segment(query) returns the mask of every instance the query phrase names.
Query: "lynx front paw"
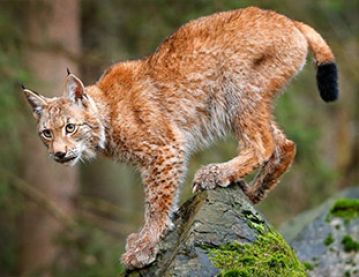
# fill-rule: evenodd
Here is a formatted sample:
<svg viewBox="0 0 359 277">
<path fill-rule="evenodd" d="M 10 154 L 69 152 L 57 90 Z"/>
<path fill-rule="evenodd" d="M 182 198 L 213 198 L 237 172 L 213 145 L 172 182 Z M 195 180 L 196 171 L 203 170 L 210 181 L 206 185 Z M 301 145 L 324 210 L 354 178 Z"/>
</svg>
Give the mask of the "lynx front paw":
<svg viewBox="0 0 359 277">
<path fill-rule="evenodd" d="M 197 171 L 194 178 L 193 185 L 193 192 L 197 192 L 199 190 L 209 189 L 213 189 L 217 186 L 227 187 L 230 183 L 229 179 L 226 175 L 223 168 L 219 165 L 215 164 L 210 164 L 206 166 L 204 166 Z"/>
<path fill-rule="evenodd" d="M 134 244 L 141 238 L 141 234 L 140 232 L 138 233 L 133 233 L 128 236 L 126 242 L 126 251 L 132 248 L 134 248 Z"/>
<path fill-rule="evenodd" d="M 151 263 L 155 260 L 158 250 L 155 242 L 151 241 L 147 235 L 140 238 L 138 234 L 131 234 L 127 241 L 126 252 L 122 255 L 121 260 L 124 265 L 128 269 L 142 268 Z"/>
</svg>

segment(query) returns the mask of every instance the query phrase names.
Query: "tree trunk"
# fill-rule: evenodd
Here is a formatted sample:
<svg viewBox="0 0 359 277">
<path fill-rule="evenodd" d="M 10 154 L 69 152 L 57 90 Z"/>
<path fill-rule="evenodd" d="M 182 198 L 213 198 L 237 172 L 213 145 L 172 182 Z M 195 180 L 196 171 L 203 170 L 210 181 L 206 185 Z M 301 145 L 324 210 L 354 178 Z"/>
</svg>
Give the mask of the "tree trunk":
<svg viewBox="0 0 359 277">
<path fill-rule="evenodd" d="M 34 79 L 34 88 L 46 96 L 58 96 L 62 94 L 67 66 L 74 72 L 78 71 L 77 66 L 70 59 L 71 55 L 77 55 L 80 50 L 79 2 L 75 0 L 68 0 L 38 1 L 34 0 L 27 3 L 29 7 L 27 15 L 27 40 L 29 44 L 25 53 L 25 60 Z M 73 213 L 73 199 L 78 190 L 77 181 L 77 170 L 73 168 L 66 168 L 50 160 L 46 151 L 36 134 L 33 123 L 31 124 L 24 141 L 23 155 L 24 159 L 24 177 L 28 183 L 47 195 L 49 201 L 53 202 L 59 209 L 70 217 Z M 22 237 L 21 268 L 22 274 L 26 275 L 32 272 L 45 269 L 52 263 L 59 249 L 55 242 L 56 235 L 65 227 L 41 207 L 30 201 L 26 201 L 26 205 L 22 229 L 23 233 Z M 29 113 L 29 122 L 32 120 Z"/>
</svg>

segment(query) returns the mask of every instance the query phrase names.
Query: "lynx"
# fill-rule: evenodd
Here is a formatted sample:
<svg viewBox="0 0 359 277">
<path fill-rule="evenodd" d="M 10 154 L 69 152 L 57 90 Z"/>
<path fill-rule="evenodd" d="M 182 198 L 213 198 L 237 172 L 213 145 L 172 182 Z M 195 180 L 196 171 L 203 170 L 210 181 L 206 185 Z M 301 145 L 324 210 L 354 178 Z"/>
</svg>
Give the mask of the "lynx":
<svg viewBox="0 0 359 277">
<path fill-rule="evenodd" d="M 271 11 L 250 7 L 199 18 L 184 25 L 171 35 L 149 56 L 139 60 L 122 62 L 112 65 L 95 84 L 85 87 L 80 79 L 70 72 L 66 78 L 64 93 L 61 97 L 47 98 L 25 88 L 23 90 L 37 121 L 39 134 L 50 155 L 57 162 L 72 166 L 81 160 L 94 158 L 98 152 L 115 160 L 126 162 L 138 168 L 143 179 L 145 195 L 145 222 L 142 230 L 127 237 L 126 251 L 121 260 L 127 268 L 140 268 L 154 261 L 157 253 L 157 243 L 172 226 L 171 217 L 175 210 L 180 186 L 184 179 L 189 158 L 191 153 L 230 133 L 236 137 L 240 146 L 240 152 L 230 161 L 202 166 L 194 176 L 193 190 L 212 189 L 218 186 L 224 187 L 241 180 L 258 167 L 259 172 L 250 185 L 240 182 L 243 191 L 253 203 L 260 202 L 276 185 L 280 177 L 290 166 L 294 158 L 296 150 L 294 142 L 288 139 L 272 117 L 272 103 L 281 90 L 304 66 L 309 49 L 313 54 L 317 71 L 317 82 L 321 98 L 327 102 L 336 100 L 338 95 L 336 63 L 332 51 L 320 35 L 307 25 Z"/>
</svg>

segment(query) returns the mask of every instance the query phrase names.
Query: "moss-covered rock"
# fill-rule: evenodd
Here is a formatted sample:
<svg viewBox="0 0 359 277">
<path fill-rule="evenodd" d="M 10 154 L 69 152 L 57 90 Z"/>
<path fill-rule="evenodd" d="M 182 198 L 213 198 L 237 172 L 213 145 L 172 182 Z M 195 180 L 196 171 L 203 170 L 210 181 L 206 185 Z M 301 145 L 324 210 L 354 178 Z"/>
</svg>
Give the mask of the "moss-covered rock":
<svg viewBox="0 0 359 277">
<path fill-rule="evenodd" d="M 325 241 L 324 239 L 324 244 L 327 246 L 331 245 L 334 241 L 334 239 L 331 233 L 326 237 Z"/>
<path fill-rule="evenodd" d="M 359 199 L 342 198 L 337 200 L 336 200 L 332 207 L 331 208 L 328 215 L 328 220 L 329 220 L 334 217 L 338 217 L 343 219 L 347 222 L 353 219 L 359 218 Z"/>
<path fill-rule="evenodd" d="M 295 237 L 289 241 L 293 247 L 299 259 L 303 262 L 306 267 L 309 276 L 325 276 L 329 277 L 346 276 L 359 276 L 359 188 L 352 188 L 339 194 L 336 199 L 332 198 L 315 210 L 305 214 L 317 214 L 315 218 L 310 222 L 305 224 L 301 231 Z M 310 264 L 310 268 L 306 266 Z"/>
<path fill-rule="evenodd" d="M 354 251 L 355 252 L 359 251 L 359 242 L 354 240 L 353 239 L 350 235 L 345 235 L 341 241 L 345 252 L 350 252 Z"/>
<path fill-rule="evenodd" d="M 253 243 L 243 243 L 233 242 L 217 247 L 209 248 L 208 251 L 210 260 L 215 267 L 221 270 L 219 276 L 255 276 L 260 277 L 295 276 L 306 276 L 304 266 L 296 257 L 293 251 L 280 234 L 272 230 L 267 231 L 267 232 L 259 234 Z"/>
<path fill-rule="evenodd" d="M 240 276 L 256 277 L 287 276 L 306 276 L 304 267 L 281 235 L 271 228 L 263 218 L 251 205 L 238 186 L 234 185 L 230 187 L 201 192 L 183 205 L 175 217 L 175 229 L 168 234 L 159 245 L 160 251 L 155 262 L 146 268 L 126 273 L 130 276 Z"/>
</svg>

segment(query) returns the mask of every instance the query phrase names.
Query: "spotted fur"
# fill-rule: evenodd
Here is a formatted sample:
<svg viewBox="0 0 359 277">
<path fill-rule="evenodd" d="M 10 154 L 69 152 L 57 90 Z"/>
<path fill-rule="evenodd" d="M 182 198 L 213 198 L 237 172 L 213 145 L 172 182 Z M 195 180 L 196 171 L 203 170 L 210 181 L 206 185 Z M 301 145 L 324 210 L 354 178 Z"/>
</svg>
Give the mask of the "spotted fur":
<svg viewBox="0 0 359 277">
<path fill-rule="evenodd" d="M 237 156 L 225 163 L 213 164 L 202 167 L 194 176 L 194 190 L 225 186 L 241 179 L 260 166 L 259 173 L 251 186 L 242 185 L 244 191 L 254 203 L 260 201 L 278 182 L 279 178 L 289 167 L 295 157 L 295 144 L 286 138 L 274 121 L 272 115 L 272 102 L 289 80 L 301 70 L 305 63 L 309 48 L 313 53 L 317 65 L 333 63 L 334 57 L 329 47 L 318 33 L 308 26 L 271 11 L 266 11 L 256 8 L 248 8 L 211 15 L 189 22 L 166 39 L 151 56 L 140 60 L 116 63 L 106 71 L 96 84 L 85 88 L 77 77 L 71 74 L 67 77 L 65 97 L 49 99 L 35 94 L 29 90 L 25 92 L 37 118 L 40 132 L 45 128 L 53 131 L 53 139 L 44 141 L 52 155 L 59 149 L 68 151 L 77 157 L 72 163 L 84 158 L 90 158 L 99 152 L 113 159 L 133 164 L 140 170 L 145 187 L 145 223 L 140 232 L 129 236 L 122 261 L 129 268 L 142 267 L 154 261 L 157 251 L 156 246 L 159 240 L 172 225 L 171 214 L 176 208 L 178 190 L 185 177 L 188 160 L 192 151 L 206 146 L 218 138 L 232 132 L 237 138 L 241 150 Z M 69 121 L 77 124 L 77 132 L 69 135 L 63 131 Z M 327 80 L 321 74 L 321 80 Z"/>
</svg>

